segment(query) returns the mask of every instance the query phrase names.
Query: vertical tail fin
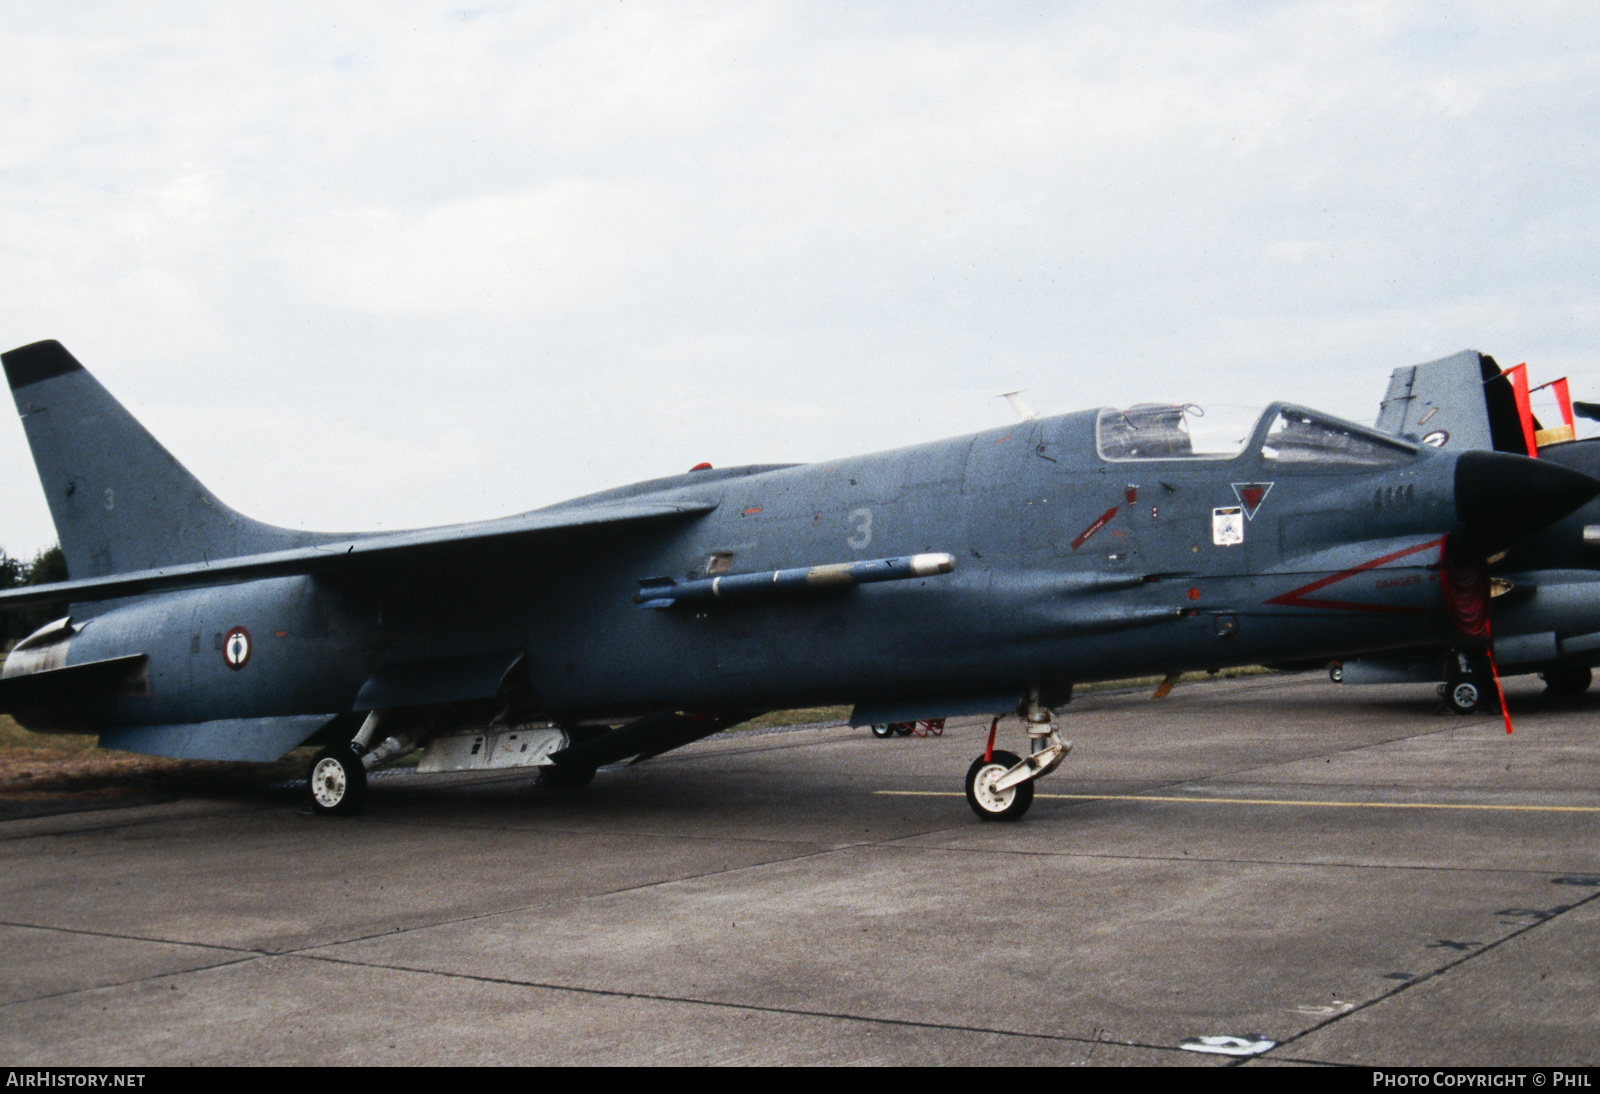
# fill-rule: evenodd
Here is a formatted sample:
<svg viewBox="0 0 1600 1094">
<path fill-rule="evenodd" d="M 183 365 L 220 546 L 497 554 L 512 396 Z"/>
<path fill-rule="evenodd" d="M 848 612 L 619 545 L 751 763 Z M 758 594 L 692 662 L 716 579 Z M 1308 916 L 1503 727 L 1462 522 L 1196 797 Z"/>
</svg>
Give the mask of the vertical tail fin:
<svg viewBox="0 0 1600 1094">
<path fill-rule="evenodd" d="M 188 472 L 58 341 L 48 340 L 0 353 L 72 578 L 86 578 L 304 545 L 323 537 L 258 523 L 228 508 Z"/>
</svg>

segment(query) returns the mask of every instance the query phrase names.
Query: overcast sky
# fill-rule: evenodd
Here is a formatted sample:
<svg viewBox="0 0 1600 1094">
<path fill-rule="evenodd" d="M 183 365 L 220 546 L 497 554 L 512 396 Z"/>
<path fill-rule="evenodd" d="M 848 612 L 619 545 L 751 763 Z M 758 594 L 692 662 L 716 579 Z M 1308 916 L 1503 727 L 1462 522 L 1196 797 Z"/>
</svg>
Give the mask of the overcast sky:
<svg viewBox="0 0 1600 1094">
<path fill-rule="evenodd" d="M 1284 397 L 1370 422 L 1392 368 L 1473 347 L 1600 401 L 1600 8 L 1565 3 L 1051 4 L 408 4 L 9 3 L 0 25 L 0 344 L 59 338 L 189 467 L 235 508 L 278 524 L 327 529 L 395 528 L 498 516 L 695 464 L 815 460 L 953 436 L 1012 420 L 997 393 L 1020 386 L 1042 414 L 1153 399 L 1250 402 Z M 0 419 L 0 547 L 25 555 L 55 539 L 19 423 Z"/>
</svg>

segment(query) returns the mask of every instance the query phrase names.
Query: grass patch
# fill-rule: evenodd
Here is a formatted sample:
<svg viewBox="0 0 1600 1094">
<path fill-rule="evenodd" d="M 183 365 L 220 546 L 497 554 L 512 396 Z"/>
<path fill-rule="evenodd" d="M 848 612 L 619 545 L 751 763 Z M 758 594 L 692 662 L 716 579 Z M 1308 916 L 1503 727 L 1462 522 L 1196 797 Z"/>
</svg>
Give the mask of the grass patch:
<svg viewBox="0 0 1600 1094">
<path fill-rule="evenodd" d="M 21 727 L 10 716 L 0 715 L 0 749 L 20 749 L 78 753 L 92 750 L 97 747 L 97 736 L 92 734 L 41 734 L 32 732 Z"/>
<path fill-rule="evenodd" d="M 834 721 L 846 721 L 854 707 L 843 705 L 769 712 L 730 728 L 728 732 Z"/>
<path fill-rule="evenodd" d="M 847 705 L 776 711 L 772 711 L 731 728 L 728 732 L 836 721 L 847 722 L 854 707 Z M 1074 685 L 1074 694 L 1079 695 L 1110 691 L 1145 688 L 1155 689 L 1165 678 L 1163 674 L 1151 676 L 1102 681 Z M 1245 666 L 1223 669 L 1217 673 L 1193 672 L 1181 674 L 1178 684 L 1189 684 L 1209 681 L 1274 674 L 1278 671 L 1259 666 Z"/>
<path fill-rule="evenodd" d="M 1164 675 L 1149 676 L 1093 682 L 1075 685 L 1074 695 L 1147 687 L 1153 689 L 1165 679 Z M 1216 674 L 1205 672 L 1192 672 L 1181 674 L 1178 681 L 1180 685 L 1207 681 L 1277 674 L 1277 670 L 1269 669 L 1262 666 L 1243 666 L 1220 670 Z"/>
<path fill-rule="evenodd" d="M 303 776 L 313 750 L 297 749 L 281 760 L 271 763 L 254 763 L 182 760 L 97 748 L 97 736 L 78 734 L 40 734 L 27 731 L 8 716 L 0 716 L 0 799 L 35 796 L 42 792 L 88 793 L 137 788 L 146 791 L 233 795 L 255 791 L 268 784 Z"/>
</svg>

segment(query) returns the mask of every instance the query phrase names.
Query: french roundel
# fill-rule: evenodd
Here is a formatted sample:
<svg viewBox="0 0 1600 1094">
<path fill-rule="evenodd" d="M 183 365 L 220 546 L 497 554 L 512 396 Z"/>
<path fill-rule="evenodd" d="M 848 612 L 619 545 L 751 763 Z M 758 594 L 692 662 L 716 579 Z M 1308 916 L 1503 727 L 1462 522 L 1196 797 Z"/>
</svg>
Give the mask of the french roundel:
<svg viewBox="0 0 1600 1094">
<path fill-rule="evenodd" d="M 252 640 L 249 632 L 244 626 L 235 626 L 228 631 L 224 637 L 222 653 L 225 662 L 231 669 L 242 669 L 248 661 L 252 650 Z"/>
</svg>

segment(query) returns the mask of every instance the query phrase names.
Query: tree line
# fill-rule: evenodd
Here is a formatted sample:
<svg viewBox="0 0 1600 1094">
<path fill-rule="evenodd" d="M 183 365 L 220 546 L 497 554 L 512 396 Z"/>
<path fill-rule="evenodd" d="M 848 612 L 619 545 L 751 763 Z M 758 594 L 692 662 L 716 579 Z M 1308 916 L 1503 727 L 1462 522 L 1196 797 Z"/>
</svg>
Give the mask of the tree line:
<svg viewBox="0 0 1600 1094">
<path fill-rule="evenodd" d="M 0 590 L 32 585 L 48 584 L 67 580 L 68 574 L 62 549 L 58 545 L 39 552 L 30 560 L 14 558 L 0 548 Z M 62 604 L 48 604 L 0 612 L 0 650 L 60 615 L 65 610 Z"/>
</svg>

